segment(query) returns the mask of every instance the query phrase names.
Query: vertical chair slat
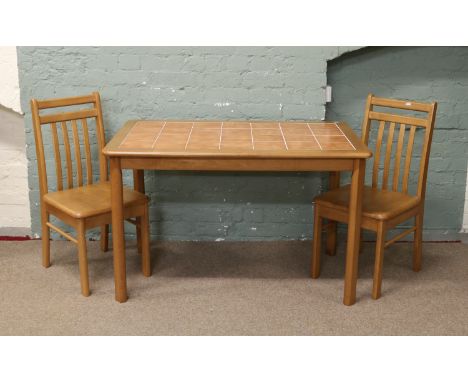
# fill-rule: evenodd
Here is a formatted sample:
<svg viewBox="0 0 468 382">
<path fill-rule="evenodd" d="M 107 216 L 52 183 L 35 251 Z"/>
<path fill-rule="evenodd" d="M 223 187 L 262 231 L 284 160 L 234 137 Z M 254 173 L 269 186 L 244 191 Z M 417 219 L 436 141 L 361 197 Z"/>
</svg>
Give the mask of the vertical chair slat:
<svg viewBox="0 0 468 382">
<path fill-rule="evenodd" d="M 92 166 L 91 153 L 89 139 L 89 135 L 87 121 L 86 119 L 82 119 L 82 123 L 84 139 L 86 158 L 87 181 L 87 184 L 91 184 L 93 183 L 92 174 Z"/>
<path fill-rule="evenodd" d="M 52 123 L 51 124 L 52 136 L 54 147 L 54 151 L 56 166 L 57 188 L 57 190 L 62 190 L 63 188 L 62 169 L 61 162 L 61 158 L 58 139 L 56 122 Z"/>
<path fill-rule="evenodd" d="M 74 144 L 76 161 L 77 175 L 78 181 L 78 185 L 81 186 L 83 185 L 83 176 L 82 171 L 81 154 L 80 145 L 78 131 L 76 120 L 72 120 L 72 127 L 74 140 Z"/>
<path fill-rule="evenodd" d="M 67 179 L 68 189 L 73 188 L 72 164 L 69 138 L 67 125 L 66 121 L 62 121 L 61 124 L 62 131 L 66 157 L 67 165 Z"/>
<path fill-rule="evenodd" d="M 408 193 L 408 182 L 410 170 L 414 140 L 416 128 L 416 126 L 412 125 L 414 126 L 411 126 L 409 138 L 407 146 L 406 156 L 405 161 L 405 166 L 403 178 L 402 192 L 404 193 Z"/>
<path fill-rule="evenodd" d="M 389 175 L 390 165 L 391 156 L 395 126 L 396 125 L 393 121 L 390 125 L 387 142 L 386 153 L 384 165 L 384 171 L 383 178 L 382 189 L 386 190 L 387 188 Z"/>
<path fill-rule="evenodd" d="M 377 140 L 375 155 L 373 169 L 372 183 L 372 187 L 377 187 L 378 183 L 378 170 L 380 162 L 380 160 L 381 144 L 385 126 L 385 121 L 380 121 Z"/>
<path fill-rule="evenodd" d="M 393 191 L 397 191 L 398 187 L 401 163 L 401 156 L 403 148 L 404 138 L 406 129 L 406 125 L 401 123 L 400 128 L 398 140 L 397 149 L 395 160 L 394 172 L 393 181 Z"/>
</svg>

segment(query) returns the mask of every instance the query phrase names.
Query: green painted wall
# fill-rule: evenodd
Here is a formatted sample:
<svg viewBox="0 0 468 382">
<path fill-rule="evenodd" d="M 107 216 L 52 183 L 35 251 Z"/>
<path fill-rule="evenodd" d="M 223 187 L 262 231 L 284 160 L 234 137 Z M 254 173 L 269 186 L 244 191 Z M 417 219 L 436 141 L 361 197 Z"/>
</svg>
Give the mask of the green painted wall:
<svg viewBox="0 0 468 382">
<path fill-rule="evenodd" d="M 126 120 L 138 118 L 213 119 L 323 119 L 325 115 L 324 87 L 326 83 L 327 61 L 353 48 L 323 47 L 206 47 L 195 48 L 173 47 L 18 47 L 18 58 L 22 108 L 25 112 L 32 224 L 32 233 L 40 233 L 39 216 L 37 167 L 29 104 L 31 98 L 49 98 L 84 94 L 97 90 L 101 93 L 107 137 L 112 136 Z M 203 240 L 296 239 L 312 237 L 312 199 L 321 189 L 321 177 L 317 174 L 283 173 L 210 173 L 148 172 L 146 179 L 146 188 L 152 199 L 150 215 L 152 235 L 166 239 Z M 46 139 L 47 150 L 51 155 L 49 135 Z M 131 176 L 127 172 L 126 181 L 131 185 Z M 51 165 L 52 185 L 54 172 Z"/>
<path fill-rule="evenodd" d="M 43 98 L 70 96 L 98 90 L 102 96 L 106 133 L 109 138 L 130 118 L 222 119 L 323 119 L 325 115 L 324 88 L 328 81 L 333 86 L 333 101 L 328 107 L 327 118 L 347 120 L 359 133 L 366 94 L 370 91 L 382 96 L 439 101 L 439 109 L 429 171 L 425 232 L 426 239 L 456 239 L 461 226 L 467 163 L 468 48 L 367 48 L 338 57 L 342 53 L 355 48 L 319 47 L 19 47 L 18 56 L 22 106 L 25 113 L 32 224 L 32 233 L 40 233 L 37 168 L 29 105 L 30 97 Z M 154 237 L 175 240 L 264 240 L 310 238 L 312 233 L 312 198 L 326 186 L 326 178 L 318 174 L 288 173 L 210 173 L 148 172 L 145 181 L 151 200 L 151 232 Z M 131 173 L 125 173 L 126 182 L 131 186 Z M 133 233 L 133 228 L 129 225 L 126 232 Z M 50 137 L 46 137 L 46 144 L 50 146 Z"/>
<path fill-rule="evenodd" d="M 407 47 L 389 48 L 365 48 L 342 56 L 330 62 L 328 68 L 328 83 L 333 86 L 333 101 L 327 109 L 327 118 L 344 120 L 348 121 L 355 130 L 360 133 L 362 117 L 367 94 L 371 92 L 379 96 L 438 102 L 438 110 L 429 167 L 426 201 L 425 226 L 425 239 L 456 240 L 462 225 L 467 167 L 468 151 L 468 48 L 446 47 Z M 414 173 L 411 179 L 413 188 L 418 175 Z M 371 168 L 372 162 L 366 168 Z"/>
</svg>

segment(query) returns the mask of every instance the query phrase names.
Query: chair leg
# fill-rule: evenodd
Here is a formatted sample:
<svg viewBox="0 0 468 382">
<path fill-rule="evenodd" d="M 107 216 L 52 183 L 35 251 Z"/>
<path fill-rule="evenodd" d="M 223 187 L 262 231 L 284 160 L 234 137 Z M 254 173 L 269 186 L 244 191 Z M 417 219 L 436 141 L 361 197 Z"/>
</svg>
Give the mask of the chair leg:
<svg viewBox="0 0 468 382">
<path fill-rule="evenodd" d="M 86 237 L 86 233 L 83 218 L 78 221 L 77 233 L 78 247 L 78 252 L 79 266 L 81 287 L 82 295 L 86 297 L 90 295 L 89 285 L 88 268 L 87 252 Z"/>
<path fill-rule="evenodd" d="M 101 234 L 100 243 L 101 251 L 106 252 L 108 251 L 109 247 L 108 242 L 109 244 L 109 225 L 107 224 L 101 226 Z"/>
<path fill-rule="evenodd" d="M 50 230 L 48 226 L 46 224 L 49 220 L 49 215 L 44 209 L 41 213 L 42 240 L 42 265 L 47 269 L 50 265 Z"/>
<path fill-rule="evenodd" d="M 133 172 L 133 177 L 134 189 L 139 192 L 144 194 L 145 192 L 144 175 L 144 170 L 138 170 L 134 169 Z M 142 254 L 142 239 L 141 226 L 142 222 L 140 217 L 136 217 L 136 221 L 137 223 L 136 227 L 137 243 L 137 249 L 139 254 Z"/>
<path fill-rule="evenodd" d="M 328 223 L 326 245 L 326 253 L 331 256 L 333 256 L 336 254 L 337 242 L 337 222 L 333 221 L 329 221 Z"/>
<path fill-rule="evenodd" d="M 142 271 L 143 275 L 147 277 L 151 276 L 151 271 L 150 248 L 150 241 L 149 222 L 148 205 L 146 205 L 143 214 L 140 218 L 140 236 L 141 250 Z"/>
<path fill-rule="evenodd" d="M 138 254 L 142 254 L 142 221 L 141 217 L 137 217 L 136 220 L 136 228 L 137 244 L 137 248 Z"/>
<path fill-rule="evenodd" d="M 379 223 L 377 234 L 376 245 L 375 260 L 373 281 L 372 298 L 377 300 L 381 295 L 382 274 L 383 266 L 384 252 L 385 238 L 385 229 L 382 223 Z"/>
<path fill-rule="evenodd" d="M 336 254 L 337 242 L 337 222 L 333 221 L 328 221 L 327 233 L 326 240 L 326 253 L 331 256 L 333 256 Z M 340 172 L 335 172 L 333 171 L 329 173 L 329 189 L 332 190 L 340 187 Z"/>
<path fill-rule="evenodd" d="M 416 230 L 414 232 L 414 238 L 413 267 L 413 271 L 417 272 L 421 270 L 422 256 L 422 240 L 423 218 L 423 213 L 421 213 L 416 216 L 415 221 Z"/>
<path fill-rule="evenodd" d="M 360 238 L 359 249 L 359 253 L 362 254 L 364 245 L 363 242 L 364 244 L 364 235 L 362 227 L 361 229 Z"/>
<path fill-rule="evenodd" d="M 322 222 L 322 218 L 320 215 L 320 210 L 318 205 L 315 205 L 314 212 L 314 225 L 313 246 L 311 266 L 311 277 L 315 279 L 320 276 L 320 260 L 321 240 Z"/>
</svg>

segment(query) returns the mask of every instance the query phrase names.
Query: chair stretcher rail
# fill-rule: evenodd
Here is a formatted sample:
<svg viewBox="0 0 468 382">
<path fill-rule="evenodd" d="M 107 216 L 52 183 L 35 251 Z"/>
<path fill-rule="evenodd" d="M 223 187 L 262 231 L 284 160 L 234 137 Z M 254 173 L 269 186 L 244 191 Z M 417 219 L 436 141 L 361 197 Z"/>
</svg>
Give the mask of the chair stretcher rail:
<svg viewBox="0 0 468 382">
<path fill-rule="evenodd" d="M 52 223 L 48 222 L 47 221 L 46 225 L 64 237 L 73 242 L 76 244 L 78 243 L 77 239 L 73 237 L 69 234 L 65 232 L 59 228 L 53 225 Z"/>
<path fill-rule="evenodd" d="M 411 227 L 413 228 L 408 229 L 392 238 L 393 239 L 388 240 L 384 245 L 385 248 L 402 238 L 410 234 L 416 230 L 416 227 Z"/>
</svg>

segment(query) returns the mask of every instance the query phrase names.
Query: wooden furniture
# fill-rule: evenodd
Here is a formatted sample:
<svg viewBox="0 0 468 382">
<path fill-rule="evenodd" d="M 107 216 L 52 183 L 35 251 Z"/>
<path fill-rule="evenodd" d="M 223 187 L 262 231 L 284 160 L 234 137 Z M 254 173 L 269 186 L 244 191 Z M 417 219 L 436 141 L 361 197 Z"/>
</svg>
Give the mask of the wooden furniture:
<svg viewBox="0 0 468 382">
<path fill-rule="evenodd" d="M 42 263 L 45 268 L 50 266 L 50 229 L 54 230 L 78 246 L 78 253 L 82 294 L 86 296 L 90 295 L 88 276 L 87 253 L 85 232 L 90 228 L 101 227 L 101 249 L 105 252 L 108 248 L 108 226 L 111 221 L 111 191 L 108 179 L 107 161 L 102 152 L 105 142 L 102 114 L 99 93 L 95 93 L 85 96 L 44 100 L 31 99 L 31 105 L 38 166 L 41 209 L 42 237 Z M 142 267 L 144 276 L 150 276 L 149 232 L 148 223 L 148 200 L 144 194 L 130 189 L 122 188 L 123 202 L 122 219 L 137 218 L 132 221 L 137 227 L 139 250 L 142 255 Z M 49 192 L 43 134 L 44 125 L 50 125 L 55 164 L 57 191 Z M 94 184 L 89 125 L 95 126 L 99 159 L 99 181 Z M 76 230 L 76 238 L 49 222 L 50 214 L 55 216 Z M 40 110 L 59 108 L 68 107 L 68 110 L 40 115 Z M 73 106 L 78 106 L 91 103 L 89 108 L 69 110 Z M 64 189 L 62 174 L 64 170 L 67 175 L 66 189 Z M 87 169 L 84 174 L 82 164 L 83 150 Z M 63 153 L 66 161 L 65 171 L 62 166 L 62 157 Z M 72 146 L 74 152 L 75 162 L 72 161 Z M 69 138 L 70 133 L 73 137 L 72 145 Z M 60 140 L 58 130 L 63 133 Z"/>
<path fill-rule="evenodd" d="M 419 271 L 421 267 L 421 249 L 425 193 L 428 164 L 437 104 L 379 98 L 370 94 L 367 99 L 362 131 L 362 140 L 367 146 L 373 122 L 378 125 L 378 129 L 372 174 L 372 184 L 363 188 L 363 197 L 361 227 L 377 232 L 374 274 L 372 297 L 377 300 L 381 294 L 383 256 L 384 248 L 414 231 L 414 243 L 413 266 L 414 271 Z M 344 223 L 355 224 L 351 216 L 352 212 L 348 206 L 351 192 L 350 186 L 339 187 L 339 176 L 334 174 L 331 182 L 334 189 L 315 198 L 314 229 L 314 240 L 312 262 L 312 278 L 319 278 L 320 268 L 321 227 L 323 218 Z M 411 195 L 409 191 L 409 182 L 413 150 L 417 128 L 423 129 L 423 141 L 419 164 L 416 195 Z M 415 225 L 385 242 L 386 232 L 401 223 L 415 217 Z M 334 255 L 336 247 L 336 224 L 332 224 L 329 228 L 327 247 L 329 254 Z M 411 116 L 401 110 L 424 113 L 424 117 L 418 116 Z M 389 109 L 399 109 L 401 114 L 388 113 Z M 396 151 L 392 157 L 392 146 L 396 139 Z M 376 107 L 388 109 L 381 112 L 373 109 Z M 382 166 L 383 158 L 383 172 L 380 177 L 379 170 Z M 409 135 L 405 145 L 405 137 L 409 129 Z"/>
<path fill-rule="evenodd" d="M 355 302 L 358 250 L 360 230 L 361 192 L 363 185 L 365 160 L 372 155 L 369 150 L 345 123 L 287 122 L 209 121 L 128 121 L 105 147 L 103 151 L 105 155 L 110 157 L 110 170 L 112 194 L 112 203 L 115 285 L 116 301 L 123 302 L 127 300 L 126 273 L 122 216 L 122 169 L 137 169 L 137 189 L 143 192 L 143 171 L 152 169 L 163 170 L 262 171 L 352 171 L 352 180 L 350 206 L 350 216 L 351 228 L 348 232 L 348 244 L 345 281 L 344 304 L 351 305 Z"/>
</svg>

